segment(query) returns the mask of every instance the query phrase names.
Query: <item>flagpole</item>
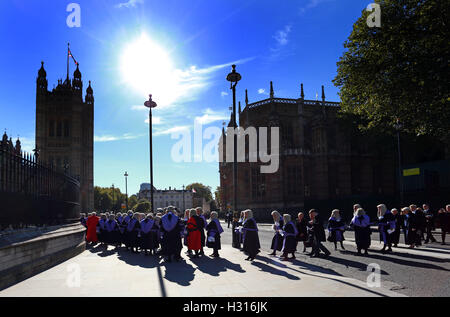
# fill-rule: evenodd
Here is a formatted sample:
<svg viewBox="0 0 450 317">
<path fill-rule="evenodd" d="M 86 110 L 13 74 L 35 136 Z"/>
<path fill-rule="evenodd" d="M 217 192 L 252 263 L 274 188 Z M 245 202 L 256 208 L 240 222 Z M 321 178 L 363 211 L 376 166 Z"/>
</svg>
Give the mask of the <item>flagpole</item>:
<svg viewBox="0 0 450 317">
<path fill-rule="evenodd" d="M 68 47 L 67 58 L 67 82 L 69 79 L 69 61 L 70 43 L 68 43 Z"/>
</svg>

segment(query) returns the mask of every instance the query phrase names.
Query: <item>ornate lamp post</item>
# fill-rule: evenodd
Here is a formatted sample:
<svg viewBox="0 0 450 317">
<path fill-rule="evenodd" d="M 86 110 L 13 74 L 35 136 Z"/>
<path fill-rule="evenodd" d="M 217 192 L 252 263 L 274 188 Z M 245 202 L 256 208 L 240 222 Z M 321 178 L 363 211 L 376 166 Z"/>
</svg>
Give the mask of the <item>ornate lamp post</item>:
<svg viewBox="0 0 450 317">
<path fill-rule="evenodd" d="M 232 73 L 228 74 L 227 79 L 231 84 L 231 88 L 233 92 L 233 126 L 236 132 L 237 127 L 236 112 L 236 87 L 238 83 L 242 78 L 240 74 L 236 72 L 236 65 L 232 65 Z M 237 206 L 238 202 L 237 197 L 237 136 L 235 132 L 234 137 L 234 149 L 233 172 L 233 176 L 234 198 L 234 210 L 237 211 Z"/>
<path fill-rule="evenodd" d="M 400 136 L 401 129 L 403 128 L 403 125 L 401 124 L 399 119 L 397 119 L 397 121 L 394 127 L 396 129 L 397 133 L 398 156 L 399 174 L 400 195 L 400 201 L 401 205 L 403 205 L 404 197 L 404 190 L 403 179 L 402 166 L 402 162 Z"/>
<path fill-rule="evenodd" d="M 127 177 L 129 176 L 127 172 L 125 172 L 124 177 L 125 177 L 126 193 L 126 205 L 127 211 L 129 210 L 128 201 L 128 197 L 127 182 Z"/>
<path fill-rule="evenodd" d="M 151 202 L 151 211 L 155 210 L 154 209 L 154 205 L 153 176 L 153 159 L 152 138 L 152 109 L 157 107 L 157 103 L 152 100 L 152 95 L 149 95 L 149 100 L 145 102 L 144 106 L 145 105 L 148 109 L 149 107 L 149 128 L 150 148 L 150 182 Z"/>
</svg>

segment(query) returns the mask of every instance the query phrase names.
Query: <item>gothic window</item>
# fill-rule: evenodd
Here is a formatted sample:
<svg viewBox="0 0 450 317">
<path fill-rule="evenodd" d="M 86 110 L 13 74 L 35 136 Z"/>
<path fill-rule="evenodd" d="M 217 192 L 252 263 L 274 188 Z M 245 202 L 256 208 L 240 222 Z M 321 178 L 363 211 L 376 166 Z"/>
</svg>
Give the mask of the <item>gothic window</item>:
<svg viewBox="0 0 450 317">
<path fill-rule="evenodd" d="M 296 195 L 300 194 L 302 189 L 301 186 L 301 179 L 302 175 L 301 174 L 301 170 L 299 166 L 289 166 L 291 167 L 287 167 L 287 173 L 286 177 L 287 183 L 287 190 L 289 195 Z"/>
<path fill-rule="evenodd" d="M 69 120 L 65 120 L 64 123 L 64 137 L 66 137 L 66 138 L 70 136 L 70 124 Z"/>
<path fill-rule="evenodd" d="M 252 168 L 252 195 L 253 199 L 258 199 L 256 198 L 264 197 L 266 193 L 265 175 L 260 173 L 260 171 L 259 167 L 255 167 L 257 168 Z"/>
<path fill-rule="evenodd" d="M 294 143 L 293 138 L 293 128 L 291 124 L 284 124 L 282 128 L 282 135 L 283 145 L 289 147 L 293 147 Z"/>
<path fill-rule="evenodd" d="M 50 137 L 54 137 L 55 135 L 55 122 L 54 120 L 50 120 L 49 123 L 49 135 Z"/>
<path fill-rule="evenodd" d="M 57 137 L 62 137 L 62 123 L 63 122 L 59 121 L 57 123 L 57 132 L 56 130 L 57 134 L 56 132 Z"/>
</svg>

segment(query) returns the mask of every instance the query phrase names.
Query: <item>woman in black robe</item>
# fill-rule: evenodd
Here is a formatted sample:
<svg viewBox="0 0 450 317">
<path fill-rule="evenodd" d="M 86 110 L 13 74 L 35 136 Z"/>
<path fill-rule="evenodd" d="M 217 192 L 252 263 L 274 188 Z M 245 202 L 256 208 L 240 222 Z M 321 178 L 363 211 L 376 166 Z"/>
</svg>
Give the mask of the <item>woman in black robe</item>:
<svg viewBox="0 0 450 317">
<path fill-rule="evenodd" d="M 414 248 L 418 240 L 420 240 L 420 235 L 417 234 L 418 226 L 416 222 L 416 218 L 409 207 L 406 207 L 402 209 L 402 213 L 404 214 L 404 225 L 406 237 L 405 242 L 409 247 L 410 249 Z"/>
<path fill-rule="evenodd" d="M 447 211 L 443 208 L 439 209 L 437 217 L 438 225 L 440 227 L 441 231 L 441 236 L 442 240 L 441 244 L 445 246 L 446 233 L 450 233 L 450 204 L 446 206 Z"/>
<path fill-rule="evenodd" d="M 127 250 L 129 249 L 134 253 L 138 253 L 137 249 L 138 245 L 138 235 L 140 228 L 140 224 L 138 220 L 138 215 L 136 212 L 133 217 L 128 223 L 125 234 L 126 236 L 126 244 Z"/>
<path fill-rule="evenodd" d="M 243 233 L 243 249 L 248 255 L 247 261 L 253 261 L 256 257 L 256 256 L 260 251 L 260 247 L 261 249 L 258 233 L 258 229 L 257 224 L 254 218 L 253 219 L 253 214 L 251 210 L 246 210 L 244 213 Z"/>
<path fill-rule="evenodd" d="M 283 238 L 282 251 L 283 253 L 281 257 L 281 261 L 286 261 L 290 259 L 296 259 L 295 254 L 297 247 L 297 243 L 298 243 L 296 238 L 298 233 L 296 226 L 291 220 L 291 216 L 288 214 L 284 214 L 283 219 L 285 224 L 283 227 Z M 288 258 L 288 254 L 292 254 L 292 258 Z"/>
<path fill-rule="evenodd" d="M 232 247 L 235 248 L 240 249 L 241 247 L 240 239 L 239 226 L 239 222 L 238 224 L 239 219 L 239 215 L 236 213 L 233 214 L 232 227 Z"/>
<path fill-rule="evenodd" d="M 395 247 L 397 247 L 400 240 L 401 228 L 403 227 L 402 222 L 402 216 L 399 214 L 398 209 L 394 208 L 391 211 L 393 218 L 395 222 L 395 230 L 393 234 L 392 232 L 391 239 L 392 245 Z"/>
<path fill-rule="evenodd" d="M 140 240 L 140 245 L 141 251 L 144 251 L 144 256 L 152 255 L 155 248 L 154 241 L 153 239 L 151 230 L 153 229 L 155 222 L 152 217 L 151 215 L 147 215 L 145 219 L 140 222 L 141 233 Z"/>
<path fill-rule="evenodd" d="M 117 248 L 119 245 L 119 239 L 118 235 L 119 231 L 118 232 L 119 228 L 114 215 L 110 215 L 108 220 L 105 224 L 105 243 L 109 245 L 113 245 Z"/>
<path fill-rule="evenodd" d="M 339 242 L 342 249 L 343 250 L 345 250 L 343 243 L 345 239 L 344 235 L 345 229 L 345 223 L 343 219 L 342 219 L 340 215 L 340 211 L 338 209 L 334 209 L 328 222 L 328 224 L 329 236 L 327 240 L 334 243 L 335 247 L 335 251 L 337 251 L 337 243 Z"/>
<path fill-rule="evenodd" d="M 180 261 L 181 259 L 182 242 L 181 241 L 182 225 L 180 222 L 178 217 L 173 213 L 173 209 L 169 209 L 167 214 L 161 218 L 161 225 L 160 227 L 162 235 L 161 246 L 162 244 L 161 254 L 166 257 L 166 262 L 172 262 L 172 256 L 176 261 Z"/>
<path fill-rule="evenodd" d="M 382 253 L 388 252 L 392 252 L 392 235 L 395 231 L 396 222 L 392 213 L 388 210 L 384 204 L 377 205 L 378 211 L 378 227 L 380 235 L 380 240 L 383 241 L 384 245 L 382 249 Z M 388 248 L 386 251 L 386 247 Z"/>
<path fill-rule="evenodd" d="M 297 220 L 296 218 L 296 223 L 295 223 L 297 230 L 298 233 L 296 238 L 298 242 L 303 242 L 303 253 L 307 252 L 306 248 L 311 246 L 308 243 L 307 221 L 305 217 L 303 212 L 299 212 Z"/>
<path fill-rule="evenodd" d="M 214 251 L 211 257 L 215 257 L 215 258 L 219 257 L 219 255 L 218 251 L 221 250 L 221 243 L 220 236 L 224 231 L 218 219 L 218 215 L 217 212 L 212 212 L 211 215 L 211 220 L 207 226 L 206 228 L 207 232 L 207 247 L 212 248 Z"/>
<path fill-rule="evenodd" d="M 279 212 L 277 211 L 273 211 L 271 215 L 272 215 L 274 221 L 274 225 L 272 227 L 274 231 L 274 236 L 272 240 L 271 247 L 271 248 L 274 251 L 268 255 L 272 256 L 276 256 L 276 252 L 278 251 L 282 251 L 283 245 L 283 239 L 284 241 L 282 234 L 281 235 L 284 226 L 284 222 Z"/>
<path fill-rule="evenodd" d="M 357 255 L 361 255 L 361 251 L 364 250 L 364 255 L 368 256 L 368 250 L 371 244 L 371 237 L 370 218 L 366 215 L 364 210 L 360 207 L 355 213 L 354 217 L 349 225 L 354 229 L 355 235 L 355 240 L 357 247 L 358 252 Z"/>
</svg>

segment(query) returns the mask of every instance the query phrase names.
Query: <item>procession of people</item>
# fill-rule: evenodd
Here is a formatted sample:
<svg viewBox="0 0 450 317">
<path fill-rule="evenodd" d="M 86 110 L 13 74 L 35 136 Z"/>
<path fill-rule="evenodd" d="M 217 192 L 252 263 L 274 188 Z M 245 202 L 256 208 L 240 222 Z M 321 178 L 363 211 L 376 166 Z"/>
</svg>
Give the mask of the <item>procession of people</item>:
<svg viewBox="0 0 450 317">
<path fill-rule="evenodd" d="M 435 213 L 431 212 L 428 204 L 423 204 L 423 209 L 414 205 L 402 208 L 400 212 L 395 208 L 389 210 L 385 204 L 377 205 L 377 218 L 371 220 L 360 204 L 354 204 L 353 209 L 353 216 L 350 222 L 346 223 L 339 209 L 332 210 L 326 227 L 318 210 L 312 209 L 308 212 L 309 220 L 304 212 L 299 212 L 295 221 L 290 214 L 281 215 L 277 210 L 272 212 L 274 234 L 270 246 L 272 252 L 267 255 L 276 256 L 280 251 L 280 261 L 287 261 L 295 259 L 298 245 L 301 241 L 303 248 L 303 253 L 307 253 L 310 257 L 318 257 L 323 253 L 327 258 L 331 253 L 323 243 L 329 241 L 337 251 L 339 246 L 344 251 L 345 232 L 353 229 L 357 251 L 356 255 L 368 255 L 372 242 L 373 227 L 377 227 L 380 241 L 383 245 L 381 253 L 393 252 L 393 247 L 398 247 L 402 230 L 404 234 L 405 244 L 410 248 L 420 247 L 422 243 L 437 242 L 431 232 L 437 227 L 441 228 L 442 244 L 445 244 L 446 235 L 450 230 L 450 204 Z M 88 243 L 119 248 L 124 245 L 127 250 L 133 253 L 142 253 L 146 256 L 163 256 L 167 262 L 181 261 L 183 245 L 187 248 L 186 255 L 195 258 L 205 255 L 204 248 L 212 249 L 211 257 L 218 258 L 221 247 L 221 236 L 224 232 L 216 212 L 210 212 L 208 220 L 201 207 L 185 210 L 184 214 L 174 207 L 170 206 L 149 214 L 128 212 L 123 214 L 103 213 L 98 217 L 95 212 L 88 215 L 82 215 L 80 221 L 87 228 L 86 239 Z M 226 215 L 226 222 L 230 221 L 232 225 L 232 246 L 242 251 L 247 256 L 246 261 L 254 261 L 261 250 L 258 225 L 251 209 L 236 213 Z"/>
</svg>

